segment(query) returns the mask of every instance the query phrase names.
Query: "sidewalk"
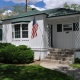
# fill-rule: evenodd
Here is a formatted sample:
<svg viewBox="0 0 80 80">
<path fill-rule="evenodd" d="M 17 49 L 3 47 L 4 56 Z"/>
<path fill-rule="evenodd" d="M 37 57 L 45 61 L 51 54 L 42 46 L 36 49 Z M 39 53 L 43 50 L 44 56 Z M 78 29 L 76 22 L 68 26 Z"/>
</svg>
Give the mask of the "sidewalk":
<svg viewBox="0 0 80 80">
<path fill-rule="evenodd" d="M 68 75 L 75 77 L 74 78 L 74 80 L 80 80 L 80 69 L 76 69 L 78 68 L 74 69 L 72 68 L 67 64 L 62 64 L 50 62 L 49 62 L 44 61 L 40 63 L 40 65 L 46 68 L 54 70 L 54 69 L 62 72 L 67 74 Z"/>
</svg>

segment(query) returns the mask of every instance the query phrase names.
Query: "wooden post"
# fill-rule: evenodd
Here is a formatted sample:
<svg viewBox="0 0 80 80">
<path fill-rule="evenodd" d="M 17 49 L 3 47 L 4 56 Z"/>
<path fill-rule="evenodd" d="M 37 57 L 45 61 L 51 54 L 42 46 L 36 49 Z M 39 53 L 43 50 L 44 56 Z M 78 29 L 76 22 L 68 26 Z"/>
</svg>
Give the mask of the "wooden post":
<svg viewBox="0 0 80 80">
<path fill-rule="evenodd" d="M 28 5 L 27 0 L 26 1 L 26 13 L 27 11 L 27 3 Z"/>
</svg>

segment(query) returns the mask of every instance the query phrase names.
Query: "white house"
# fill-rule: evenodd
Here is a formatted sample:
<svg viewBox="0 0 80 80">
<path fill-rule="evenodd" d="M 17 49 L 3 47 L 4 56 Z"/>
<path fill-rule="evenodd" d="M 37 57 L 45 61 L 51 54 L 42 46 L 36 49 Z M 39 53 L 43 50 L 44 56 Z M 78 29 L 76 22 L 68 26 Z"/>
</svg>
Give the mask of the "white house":
<svg viewBox="0 0 80 80">
<path fill-rule="evenodd" d="M 51 9 L 43 11 L 34 10 L 30 11 L 27 12 L 22 14 L 8 19 L 2 20 L 2 22 L 0 22 L 0 42 L 11 43 L 17 45 L 26 45 L 32 48 L 33 51 L 34 49 L 35 55 L 35 59 L 40 59 L 38 58 L 44 59 L 47 54 L 49 48 L 54 48 L 69 49 L 73 49 L 80 48 L 80 12 L 78 11 L 76 11 L 68 9 L 61 8 L 57 8 L 55 9 Z M 34 30 L 34 33 L 32 31 L 33 26 L 33 22 L 34 16 L 37 24 L 39 24 L 36 26 L 38 26 L 36 30 Z M 33 38 L 31 37 L 33 33 L 37 35 Z M 80 54 L 76 55 L 76 56 L 80 57 Z"/>
</svg>

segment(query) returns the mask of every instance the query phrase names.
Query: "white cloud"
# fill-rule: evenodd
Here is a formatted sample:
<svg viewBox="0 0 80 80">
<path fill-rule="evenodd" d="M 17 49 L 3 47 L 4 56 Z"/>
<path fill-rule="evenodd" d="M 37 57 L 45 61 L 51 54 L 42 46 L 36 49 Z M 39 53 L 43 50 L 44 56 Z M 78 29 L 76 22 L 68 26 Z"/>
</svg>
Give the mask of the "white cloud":
<svg viewBox="0 0 80 80">
<path fill-rule="evenodd" d="M 11 15 L 12 11 L 10 10 L 6 10 L 8 11 L 3 11 L 5 12 L 1 14 L 5 15 L 7 14 L 10 15 Z"/>
<path fill-rule="evenodd" d="M 44 7 L 44 8 L 43 8 L 38 7 L 37 7 L 33 5 L 35 4 L 31 5 L 30 6 L 39 10 L 45 10 L 43 9 L 45 8 L 46 9 L 54 8 L 63 7 L 63 5 L 66 1 L 69 5 L 73 3 L 78 4 L 80 5 L 80 0 L 28 0 L 28 2 L 31 1 L 29 2 L 35 3 L 41 1 L 43 1 L 45 5 Z M 25 3 L 26 0 L 3 0 L 6 1 L 11 1 L 15 3 Z"/>
<path fill-rule="evenodd" d="M 35 8 L 40 11 L 45 10 L 45 8 L 43 8 L 37 7 L 33 5 L 28 5 L 32 8 Z"/>
<path fill-rule="evenodd" d="M 43 0 L 43 1 L 45 4 L 45 8 L 47 9 L 52 8 L 63 7 L 63 5 L 66 1 L 70 6 L 70 4 L 75 3 L 76 4 L 80 4 L 80 0 Z"/>
<path fill-rule="evenodd" d="M 11 1 L 15 3 L 25 3 L 26 0 L 3 0 L 6 1 Z M 37 2 L 38 2 L 43 0 L 28 0 L 28 2 L 36 3 Z"/>
</svg>

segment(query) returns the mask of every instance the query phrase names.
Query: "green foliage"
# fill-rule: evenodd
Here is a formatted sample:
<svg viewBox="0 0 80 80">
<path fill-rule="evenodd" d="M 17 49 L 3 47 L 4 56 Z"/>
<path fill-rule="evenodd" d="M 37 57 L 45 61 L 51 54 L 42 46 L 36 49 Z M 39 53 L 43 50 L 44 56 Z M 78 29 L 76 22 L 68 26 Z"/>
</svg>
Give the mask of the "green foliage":
<svg viewBox="0 0 80 80">
<path fill-rule="evenodd" d="M 67 1 L 64 5 L 64 8 L 69 9 L 70 9 L 70 7 L 67 3 Z"/>
<path fill-rule="evenodd" d="M 21 45 L 17 47 L 21 50 L 26 50 L 28 47 L 24 45 Z"/>
<path fill-rule="evenodd" d="M 25 13 L 26 12 L 25 8 L 26 10 L 26 6 L 25 5 L 17 4 L 13 6 L 8 6 L 0 8 L 0 20 L 4 20 L 3 19 L 14 17 L 13 16 Z M 8 10 L 12 10 L 12 12 L 10 13 L 6 13 L 6 15 L 1 14 L 3 13 Z M 28 7 L 28 11 L 32 10 L 32 9 L 29 5 Z"/>
<path fill-rule="evenodd" d="M 5 47 L 12 44 L 8 43 L 0 43 L 0 49 Z"/>
<path fill-rule="evenodd" d="M 18 5 L 14 5 L 12 8 L 14 13 L 15 11 L 16 14 L 18 14 L 16 13 L 21 14 L 25 12 L 25 6 L 23 5 L 16 4 Z"/>
<path fill-rule="evenodd" d="M 74 68 L 80 68 L 80 63 L 76 63 L 74 64 L 69 65 Z"/>
<path fill-rule="evenodd" d="M 67 2 L 62 6 L 67 9 L 71 9 L 80 11 L 80 5 L 73 3 L 75 4 L 68 5 Z"/>
<path fill-rule="evenodd" d="M 0 80 L 6 80 L 4 79 L 13 80 L 73 80 L 72 77 L 70 77 L 63 73 L 58 71 L 54 70 L 47 69 L 37 65 L 32 66 L 34 65 L 30 66 L 22 66 L 8 65 L 0 65 Z"/>
<path fill-rule="evenodd" d="M 75 58 L 75 63 L 80 63 L 80 59 L 79 58 Z"/>
<path fill-rule="evenodd" d="M 5 43 L 1 43 L 0 47 L 1 47 L 0 50 L 0 63 L 8 63 L 15 64 L 13 63 L 17 64 L 21 64 L 22 62 L 22 64 L 26 63 L 30 63 L 33 62 L 34 58 L 34 52 L 29 48 L 23 45 L 17 46 L 13 45 L 8 43 L 9 44 Z M 3 46 L 1 46 L 1 45 L 2 45 Z"/>
<path fill-rule="evenodd" d="M 25 10 L 26 8 L 26 6 L 24 5 L 17 4 L 12 7 L 12 11 L 17 14 L 18 12 L 18 14 L 22 14 L 27 11 Z M 33 9 L 29 6 L 27 7 L 29 12 L 31 10 Z"/>
</svg>

